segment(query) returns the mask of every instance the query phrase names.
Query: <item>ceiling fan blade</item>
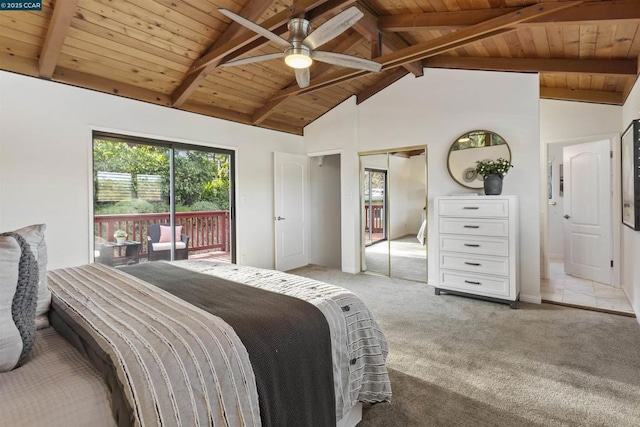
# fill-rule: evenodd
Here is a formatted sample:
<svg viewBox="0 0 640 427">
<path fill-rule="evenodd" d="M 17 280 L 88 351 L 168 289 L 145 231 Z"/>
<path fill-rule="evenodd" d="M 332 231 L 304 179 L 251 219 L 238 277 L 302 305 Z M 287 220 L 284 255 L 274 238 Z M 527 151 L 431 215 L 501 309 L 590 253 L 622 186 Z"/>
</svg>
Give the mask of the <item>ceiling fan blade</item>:
<svg viewBox="0 0 640 427">
<path fill-rule="evenodd" d="M 229 67 L 233 66 L 250 64 L 256 62 L 269 60 L 284 57 L 284 53 L 274 53 L 272 54 L 267 54 L 256 56 L 246 58 L 227 62 L 219 65 L 221 68 L 225 67 Z"/>
<path fill-rule="evenodd" d="M 309 68 L 306 68 L 302 69 L 295 69 L 295 74 L 296 80 L 300 88 L 304 88 L 309 86 L 310 82 L 310 73 Z"/>
<path fill-rule="evenodd" d="M 369 60 L 354 56 L 337 53 L 321 51 L 312 51 L 312 59 L 335 65 L 358 69 L 375 72 L 381 72 L 382 64 Z"/>
<path fill-rule="evenodd" d="M 284 48 L 290 47 L 291 45 L 288 41 L 284 39 L 255 23 L 246 19 L 239 15 L 227 9 L 219 8 L 218 11 L 224 15 L 242 25 L 247 28 L 272 41 Z"/>
<path fill-rule="evenodd" d="M 303 44 L 311 49 L 314 49 L 335 38 L 345 31 L 356 22 L 363 17 L 363 14 L 357 7 L 353 6 L 340 13 L 327 21 L 315 30 L 303 40 Z"/>
</svg>

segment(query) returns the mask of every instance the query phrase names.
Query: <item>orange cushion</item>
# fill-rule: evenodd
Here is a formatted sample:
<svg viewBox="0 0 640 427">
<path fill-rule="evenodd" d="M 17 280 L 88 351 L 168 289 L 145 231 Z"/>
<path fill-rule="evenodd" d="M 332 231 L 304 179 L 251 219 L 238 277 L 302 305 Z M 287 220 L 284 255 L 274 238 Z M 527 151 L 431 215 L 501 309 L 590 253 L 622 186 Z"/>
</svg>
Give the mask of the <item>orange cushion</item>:
<svg viewBox="0 0 640 427">
<path fill-rule="evenodd" d="M 159 243 L 162 243 L 171 242 L 171 226 L 165 226 L 161 225 L 160 228 L 160 236 Z M 175 229 L 175 241 L 180 241 L 181 239 L 182 230 L 182 226 L 176 226 Z"/>
</svg>

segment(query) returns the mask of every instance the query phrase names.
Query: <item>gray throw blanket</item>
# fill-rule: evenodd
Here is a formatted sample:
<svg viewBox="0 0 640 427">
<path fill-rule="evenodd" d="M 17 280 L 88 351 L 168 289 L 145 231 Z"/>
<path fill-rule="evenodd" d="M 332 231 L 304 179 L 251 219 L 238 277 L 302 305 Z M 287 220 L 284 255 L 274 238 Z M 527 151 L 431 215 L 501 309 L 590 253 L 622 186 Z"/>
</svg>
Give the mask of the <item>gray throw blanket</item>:
<svg viewBox="0 0 640 427">
<path fill-rule="evenodd" d="M 246 285 L 161 262 L 153 262 L 124 267 L 123 271 L 160 288 L 182 299 L 219 317 L 230 325 L 240 338 L 249 355 L 257 385 L 262 427 L 281 427 L 285 426 L 306 427 L 334 427 L 336 422 L 330 333 L 327 321 L 323 315 L 315 306 L 300 299 Z"/>
<path fill-rule="evenodd" d="M 16 288 L 11 307 L 12 318 L 22 340 L 22 349 L 19 357 L 14 369 L 22 365 L 26 360 L 34 344 L 36 333 L 35 317 L 37 301 L 38 283 L 38 267 L 36 259 L 31 251 L 30 246 L 22 236 L 13 232 L 2 234 L 11 237 L 15 239 L 21 248 L 21 253 L 18 266 L 18 279 Z"/>
<path fill-rule="evenodd" d="M 382 331 L 369 310 L 360 298 L 346 289 L 308 278 L 272 270 L 206 260 L 185 260 L 172 263 L 178 266 L 244 284 L 301 299 L 315 305 L 324 315 L 330 327 L 332 346 L 334 389 L 336 404 L 336 419 L 341 420 L 357 402 L 367 402 L 372 403 L 390 401 L 392 393 L 388 374 L 385 363 L 388 352 L 387 341 Z"/>
</svg>

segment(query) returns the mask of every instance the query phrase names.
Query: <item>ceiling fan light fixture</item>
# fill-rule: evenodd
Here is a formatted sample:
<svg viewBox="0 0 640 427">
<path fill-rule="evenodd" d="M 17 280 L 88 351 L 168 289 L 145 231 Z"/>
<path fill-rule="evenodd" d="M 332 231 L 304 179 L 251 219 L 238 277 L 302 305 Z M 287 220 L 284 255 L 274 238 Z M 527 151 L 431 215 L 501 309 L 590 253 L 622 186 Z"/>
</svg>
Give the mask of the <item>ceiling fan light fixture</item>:
<svg viewBox="0 0 640 427">
<path fill-rule="evenodd" d="M 303 54 L 292 54 L 285 56 L 285 63 L 292 68 L 301 69 L 307 68 L 311 66 L 313 61 L 311 57 Z"/>
<path fill-rule="evenodd" d="M 304 46 L 298 47 L 292 47 L 286 50 L 284 60 L 287 65 L 293 68 L 300 69 L 308 68 L 312 65 L 313 61 L 309 49 Z"/>
</svg>

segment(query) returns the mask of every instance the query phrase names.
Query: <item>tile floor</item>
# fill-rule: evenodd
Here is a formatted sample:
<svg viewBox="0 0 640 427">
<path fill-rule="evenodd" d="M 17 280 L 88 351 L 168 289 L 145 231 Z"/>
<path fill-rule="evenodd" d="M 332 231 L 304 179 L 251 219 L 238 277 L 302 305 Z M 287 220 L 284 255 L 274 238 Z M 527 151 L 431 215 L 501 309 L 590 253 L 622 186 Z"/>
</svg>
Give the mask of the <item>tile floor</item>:
<svg viewBox="0 0 640 427">
<path fill-rule="evenodd" d="M 552 261 L 549 266 L 549 280 L 543 279 L 541 282 L 541 295 L 543 300 L 545 300 L 605 309 L 630 313 L 634 313 L 627 298 L 622 289 L 613 287 L 596 282 L 568 275 L 564 273 L 564 265 L 562 262 Z"/>
</svg>

